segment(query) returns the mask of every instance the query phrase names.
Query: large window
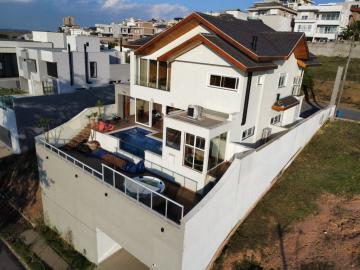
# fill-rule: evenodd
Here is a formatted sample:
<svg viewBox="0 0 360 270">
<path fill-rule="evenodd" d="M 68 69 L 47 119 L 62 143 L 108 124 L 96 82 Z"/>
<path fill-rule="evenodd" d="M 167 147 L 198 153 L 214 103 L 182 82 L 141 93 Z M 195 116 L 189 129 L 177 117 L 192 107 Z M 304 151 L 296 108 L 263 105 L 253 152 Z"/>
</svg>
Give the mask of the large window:
<svg viewBox="0 0 360 270">
<path fill-rule="evenodd" d="M 56 61 L 55 63 L 50 62 L 46 62 L 47 66 L 47 72 L 48 76 L 55 77 L 53 78 L 58 78 L 57 65 Z"/>
<path fill-rule="evenodd" d="M 168 66 L 167 62 L 159 62 L 158 82 L 158 88 L 162 90 L 167 90 L 167 76 Z"/>
<path fill-rule="evenodd" d="M 140 59 L 140 65 L 139 84 L 142 86 L 147 86 L 148 76 L 148 60 L 146 59 Z"/>
<path fill-rule="evenodd" d="M 176 130 L 171 128 L 167 128 L 166 131 L 166 146 L 170 147 L 177 150 L 180 150 L 181 138 L 181 131 Z"/>
<path fill-rule="evenodd" d="M 160 62 L 153 60 L 144 59 L 140 58 L 139 63 L 139 74 L 138 81 L 139 85 L 148 87 L 157 88 L 163 90 L 169 91 L 170 89 L 171 66 L 171 65 L 166 62 Z"/>
<path fill-rule="evenodd" d="M 157 86 L 157 61 L 153 60 L 150 60 L 149 63 L 149 81 L 148 86 L 154 88 L 158 87 Z"/>
<path fill-rule="evenodd" d="M 238 78 L 232 77 L 223 76 L 219 75 L 210 75 L 210 77 L 209 86 L 218 87 L 232 90 L 236 90 L 238 87 Z"/>
<path fill-rule="evenodd" d="M 285 73 L 281 73 L 283 74 L 280 74 L 279 82 L 278 83 L 278 87 L 281 88 L 286 86 L 287 74 Z"/>
<path fill-rule="evenodd" d="M 90 62 L 90 77 L 93 78 L 97 78 L 97 62 Z"/>
<path fill-rule="evenodd" d="M 333 34 L 337 32 L 337 26 L 319 26 L 317 30 L 318 33 L 329 34 Z"/>
<path fill-rule="evenodd" d="M 304 25 L 299 25 L 298 27 L 298 31 L 301 32 L 311 32 L 312 29 L 312 25 L 310 24 L 306 24 Z"/>
<path fill-rule="evenodd" d="M 150 115 L 149 112 L 150 105 L 148 101 L 140 99 L 136 99 L 136 121 L 139 123 L 146 124 L 144 125 L 149 125 L 150 120 L 149 119 Z"/>
<path fill-rule="evenodd" d="M 321 16 L 321 20 L 339 20 L 340 17 L 340 13 L 338 12 L 329 12 L 325 13 L 322 13 Z"/>
<path fill-rule="evenodd" d="M 212 139 L 211 138 L 210 145 L 209 155 L 208 166 L 208 170 L 209 170 L 215 167 L 221 163 L 225 160 L 225 154 L 227 137 L 227 133 L 224 133 L 220 135 Z"/>
<path fill-rule="evenodd" d="M 184 165 L 188 167 L 198 171 L 201 172 L 203 171 L 204 157 L 205 143 L 205 139 L 201 137 L 186 133 L 185 135 L 185 139 L 184 160 Z"/>
</svg>

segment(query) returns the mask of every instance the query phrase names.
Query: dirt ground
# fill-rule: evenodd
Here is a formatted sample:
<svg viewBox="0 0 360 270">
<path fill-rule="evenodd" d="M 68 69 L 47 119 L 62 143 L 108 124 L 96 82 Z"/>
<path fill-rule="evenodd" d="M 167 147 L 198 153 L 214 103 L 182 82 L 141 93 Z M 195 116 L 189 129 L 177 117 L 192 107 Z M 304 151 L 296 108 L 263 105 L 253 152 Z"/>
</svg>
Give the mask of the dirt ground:
<svg viewBox="0 0 360 270">
<path fill-rule="evenodd" d="M 245 250 L 239 253 L 225 255 L 222 269 L 233 269 L 234 262 L 241 261 L 246 258 L 251 258 L 260 263 L 264 269 L 322 269 L 326 270 L 335 269 L 360 269 L 360 196 L 349 199 L 327 194 L 318 199 L 319 211 L 316 215 L 310 216 L 304 220 L 295 224 L 289 232 L 281 234 L 276 244 L 264 248 L 253 250 Z"/>
<path fill-rule="evenodd" d="M 341 106 L 351 108 L 360 109 L 360 83 L 355 81 L 347 81 L 344 87 L 343 97 L 341 101 Z M 314 90 L 316 97 L 319 101 L 324 102 L 326 103 L 330 101 L 331 95 L 333 89 L 334 83 L 334 81 L 328 81 L 318 80 L 314 79 Z"/>
<path fill-rule="evenodd" d="M 29 152 L 21 155 L 13 155 L 0 159 L 0 192 L 5 195 L 13 205 L 22 210 L 25 215 L 35 222 L 42 218 L 42 203 L 40 187 L 38 177 L 36 155 L 34 151 Z"/>
</svg>

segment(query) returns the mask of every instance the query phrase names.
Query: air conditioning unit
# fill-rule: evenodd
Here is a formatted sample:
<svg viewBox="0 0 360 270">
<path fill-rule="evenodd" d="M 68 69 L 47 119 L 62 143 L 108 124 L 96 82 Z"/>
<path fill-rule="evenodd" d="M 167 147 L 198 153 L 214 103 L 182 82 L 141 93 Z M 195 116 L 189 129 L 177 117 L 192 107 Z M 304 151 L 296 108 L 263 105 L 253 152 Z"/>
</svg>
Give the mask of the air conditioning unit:
<svg viewBox="0 0 360 270">
<path fill-rule="evenodd" d="M 267 142 L 272 133 L 272 129 L 268 127 L 266 128 L 264 128 L 262 134 L 262 139 L 263 143 Z"/>
<path fill-rule="evenodd" d="M 200 119 L 202 116 L 202 107 L 197 105 L 189 105 L 188 108 L 187 112 L 187 116 L 194 119 Z"/>
</svg>

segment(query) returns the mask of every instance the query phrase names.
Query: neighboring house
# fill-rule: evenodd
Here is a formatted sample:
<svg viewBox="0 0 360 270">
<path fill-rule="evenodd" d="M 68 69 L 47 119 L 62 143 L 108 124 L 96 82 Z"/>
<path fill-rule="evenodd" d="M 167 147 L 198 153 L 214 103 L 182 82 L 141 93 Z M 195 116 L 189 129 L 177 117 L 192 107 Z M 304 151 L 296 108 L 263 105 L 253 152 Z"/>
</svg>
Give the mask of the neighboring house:
<svg viewBox="0 0 360 270">
<path fill-rule="evenodd" d="M 308 5 L 312 5 L 316 2 L 315 1 L 309 0 L 265 0 L 262 2 L 274 2 L 281 3 L 283 5 L 293 9 L 296 10 L 300 7 Z"/>
<path fill-rule="evenodd" d="M 6 77 L 0 80 L 0 87 L 9 88 L 20 88 L 24 91 L 24 95 L 6 96 L 0 97 L 0 139 L 15 153 L 20 153 L 32 147 L 34 137 L 43 131 L 36 126 L 41 118 L 54 118 L 58 124 L 72 117 L 86 107 L 93 106 L 97 100 L 101 100 L 100 90 L 109 88 L 111 93 L 107 91 L 110 101 L 104 97 L 106 104 L 113 102 L 112 83 L 117 82 L 129 83 L 129 64 L 125 63 L 126 54 L 111 50 L 100 50 L 99 37 L 81 36 L 66 36 L 62 33 L 42 32 L 33 32 L 33 41 L 0 41 L 0 77 Z M 72 98 L 79 99 L 75 104 L 69 102 L 69 95 L 61 94 L 73 94 Z M 32 106 L 22 106 L 30 102 Z M 92 91 L 83 91 L 90 88 Z M 87 97 L 90 93 L 93 97 Z"/>
<path fill-rule="evenodd" d="M 352 5 L 351 10 L 351 17 L 350 22 L 353 21 L 360 21 L 360 4 L 356 4 L 358 5 Z"/>
<path fill-rule="evenodd" d="M 26 90 L 30 95 L 56 94 L 71 93 L 78 89 L 103 86 L 108 84 L 113 81 L 121 81 L 126 82 L 128 74 L 117 73 L 121 65 L 120 60 L 114 61 L 118 58 L 116 50 L 100 50 L 100 41 L 98 37 L 86 36 L 66 36 L 61 33 L 34 32 L 36 39 L 58 45 L 53 48 L 35 48 L 17 47 L 16 50 L 19 69 L 20 84 L 22 89 Z"/>
<path fill-rule="evenodd" d="M 248 13 L 240 10 L 241 9 L 226 9 L 228 10 L 220 11 L 214 11 L 206 12 L 206 14 L 214 16 L 220 16 L 228 14 L 231 15 L 237 19 L 246 20 L 247 20 L 248 16 Z"/>
<path fill-rule="evenodd" d="M 263 21 L 267 25 L 277 31 L 293 31 L 293 21 L 297 15 L 296 10 L 283 4 L 279 2 L 258 2 L 260 3 L 255 3 L 252 7 L 248 8 L 249 19 L 259 19 Z"/>
<path fill-rule="evenodd" d="M 18 66 L 16 54 L 16 47 L 39 48 L 52 48 L 53 44 L 49 42 L 45 42 L 25 40 L 0 39 L 0 88 L 20 88 L 20 82 Z"/>
<path fill-rule="evenodd" d="M 304 32 L 306 36 L 308 41 L 316 42 L 329 41 L 334 41 L 338 39 L 339 35 L 346 27 L 349 23 L 349 19 L 351 14 L 350 8 L 352 2 L 345 2 L 341 3 L 334 3 L 322 4 L 310 6 L 302 6 L 298 8 L 298 15 L 295 21 L 295 32 Z"/>
<path fill-rule="evenodd" d="M 116 84 L 116 105 L 105 107 L 102 118 L 114 124 L 106 128 L 103 122 L 89 124 L 85 116 L 97 108 L 90 108 L 52 131 L 51 135 L 62 133 L 60 140 L 55 136 L 37 138 L 37 149 L 45 222 L 54 227 L 65 237 L 70 235 L 73 247 L 97 265 L 123 247 L 150 269 L 169 270 L 189 270 L 206 269 L 216 251 L 234 227 L 263 195 L 274 179 L 291 161 L 326 118 L 318 116 L 305 126 L 306 135 L 292 130 L 302 123 L 300 112 L 303 97 L 300 91 L 304 68 L 316 64 L 308 49 L 304 33 L 277 32 L 258 20 L 239 20 L 230 15 L 214 16 L 194 12 L 174 26 L 152 38 L 133 42 L 130 64 L 131 85 Z M 239 165 L 240 159 L 251 154 L 251 162 Z M 255 182 L 251 181 L 258 172 L 268 171 Z M 265 159 L 253 158 L 265 148 Z M 291 142 L 285 143 L 280 139 L 289 134 Z M 115 121 L 112 116 L 115 112 L 122 118 Z M 100 149 L 93 150 L 88 147 L 100 145 Z"/>
</svg>

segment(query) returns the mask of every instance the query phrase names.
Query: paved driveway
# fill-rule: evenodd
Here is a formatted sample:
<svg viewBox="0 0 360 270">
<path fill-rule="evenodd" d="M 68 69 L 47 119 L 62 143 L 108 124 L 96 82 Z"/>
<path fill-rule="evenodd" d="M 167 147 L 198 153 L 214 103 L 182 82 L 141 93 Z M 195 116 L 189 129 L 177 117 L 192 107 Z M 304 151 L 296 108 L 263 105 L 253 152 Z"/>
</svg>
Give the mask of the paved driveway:
<svg viewBox="0 0 360 270">
<path fill-rule="evenodd" d="M 24 269 L 17 259 L 7 248 L 0 240 L 0 269 L 3 270 L 24 270 Z"/>
</svg>

